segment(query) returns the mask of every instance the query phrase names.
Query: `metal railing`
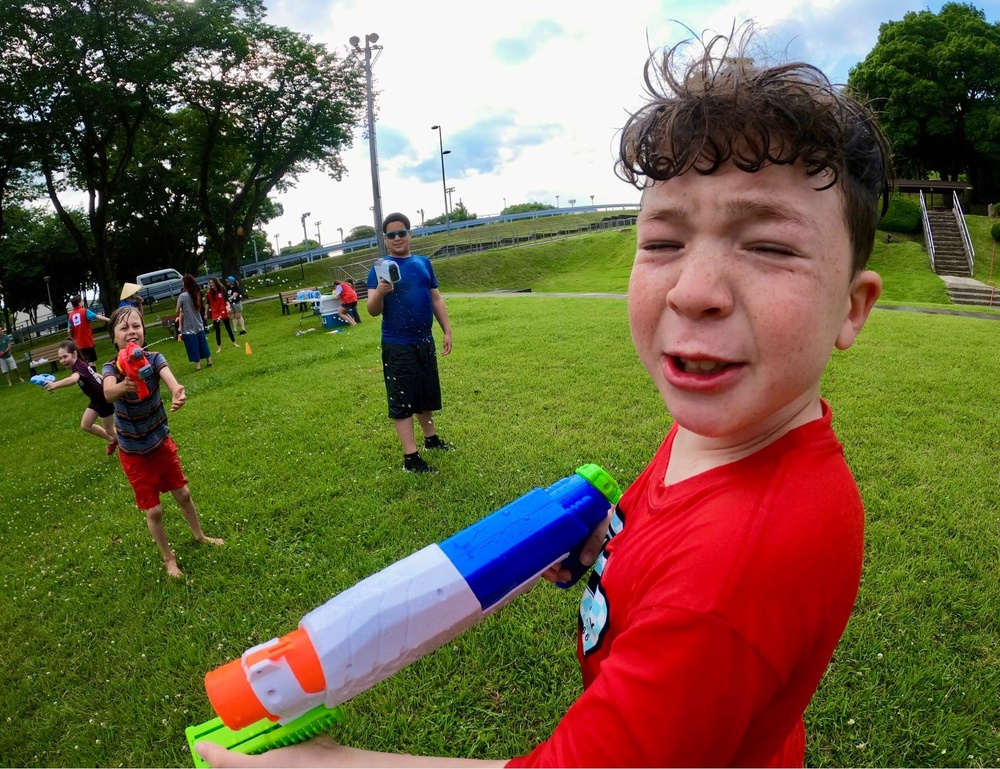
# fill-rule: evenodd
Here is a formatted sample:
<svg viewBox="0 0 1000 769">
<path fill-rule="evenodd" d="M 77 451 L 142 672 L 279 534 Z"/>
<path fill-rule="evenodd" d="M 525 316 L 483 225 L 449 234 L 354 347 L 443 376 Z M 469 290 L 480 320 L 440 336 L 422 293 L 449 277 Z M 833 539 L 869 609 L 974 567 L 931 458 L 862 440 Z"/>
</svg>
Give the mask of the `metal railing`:
<svg viewBox="0 0 1000 769">
<path fill-rule="evenodd" d="M 477 233 L 471 226 L 451 241 L 440 245 L 425 254 L 435 261 L 461 255 L 523 246 L 548 240 L 560 239 L 607 230 L 636 226 L 636 215 L 620 215 L 605 220 L 569 227 L 564 224 L 551 228 L 540 227 L 518 234 L 511 234 L 500 237 L 477 237 Z M 365 280 L 372 265 L 378 257 L 374 255 L 356 262 L 331 267 L 330 271 L 333 281 L 351 278 L 357 280 Z M 529 214 L 525 218 L 538 218 Z"/>
<path fill-rule="evenodd" d="M 430 226 L 414 226 L 411 232 L 415 241 L 424 236 L 448 232 L 457 237 L 461 237 L 468 231 L 486 224 L 545 218 L 569 214 L 637 210 L 638 203 L 618 203 L 550 209 L 514 214 L 504 214 L 484 216 L 475 219 Z M 378 246 L 378 238 L 365 238 L 358 240 L 341 242 L 318 247 L 309 250 L 280 255 L 256 262 L 242 264 L 240 269 L 243 277 L 266 273 L 298 264 L 303 260 L 306 264 L 331 256 L 335 256 Z"/>
<path fill-rule="evenodd" d="M 919 194 L 920 207 L 926 245 L 929 256 L 932 271 L 936 272 L 935 263 L 935 252 L 932 232 L 923 191 L 921 190 Z"/>
<path fill-rule="evenodd" d="M 968 262 L 969 262 L 970 275 L 974 275 L 974 264 L 975 252 L 957 193 L 953 191 L 953 212 L 959 227 L 962 237 Z"/>
</svg>

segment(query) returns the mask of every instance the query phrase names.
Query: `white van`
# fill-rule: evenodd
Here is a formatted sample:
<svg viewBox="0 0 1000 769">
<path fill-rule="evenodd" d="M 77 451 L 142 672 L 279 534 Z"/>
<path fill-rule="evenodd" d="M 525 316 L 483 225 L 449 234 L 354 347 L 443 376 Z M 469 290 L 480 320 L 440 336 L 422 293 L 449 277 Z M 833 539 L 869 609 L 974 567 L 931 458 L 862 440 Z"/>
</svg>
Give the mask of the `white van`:
<svg viewBox="0 0 1000 769">
<path fill-rule="evenodd" d="M 177 297 L 183 290 L 183 277 L 177 270 L 169 268 L 142 274 L 137 276 L 136 282 L 143 287 L 141 294 L 144 302 L 148 302 Z"/>
</svg>

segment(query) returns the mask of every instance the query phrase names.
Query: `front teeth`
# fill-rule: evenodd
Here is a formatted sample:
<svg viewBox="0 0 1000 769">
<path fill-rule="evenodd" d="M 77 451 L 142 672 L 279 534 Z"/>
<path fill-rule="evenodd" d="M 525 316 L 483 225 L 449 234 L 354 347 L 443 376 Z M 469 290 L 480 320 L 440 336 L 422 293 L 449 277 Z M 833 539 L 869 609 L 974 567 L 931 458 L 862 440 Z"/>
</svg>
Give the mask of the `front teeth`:
<svg viewBox="0 0 1000 769">
<path fill-rule="evenodd" d="M 678 359 L 683 370 L 687 373 L 698 373 L 702 374 L 715 373 L 725 368 L 726 364 L 715 361 L 705 360 L 694 360 Z"/>
</svg>

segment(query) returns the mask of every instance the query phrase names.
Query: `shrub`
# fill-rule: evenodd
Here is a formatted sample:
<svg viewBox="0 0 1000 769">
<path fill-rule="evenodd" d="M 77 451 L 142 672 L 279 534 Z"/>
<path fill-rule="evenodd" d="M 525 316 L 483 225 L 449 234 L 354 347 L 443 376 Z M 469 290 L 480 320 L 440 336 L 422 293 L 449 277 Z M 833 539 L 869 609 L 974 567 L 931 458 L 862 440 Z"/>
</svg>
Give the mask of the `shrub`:
<svg viewBox="0 0 1000 769">
<path fill-rule="evenodd" d="M 918 203 L 909 199 L 900 197 L 894 197 L 890 199 L 889 209 L 879 223 L 877 228 L 882 231 L 904 233 L 916 233 L 920 231 L 921 217 L 920 208 Z"/>
<path fill-rule="evenodd" d="M 1000 220 L 992 225 L 990 230 L 990 234 L 994 242 L 1000 243 Z"/>
</svg>

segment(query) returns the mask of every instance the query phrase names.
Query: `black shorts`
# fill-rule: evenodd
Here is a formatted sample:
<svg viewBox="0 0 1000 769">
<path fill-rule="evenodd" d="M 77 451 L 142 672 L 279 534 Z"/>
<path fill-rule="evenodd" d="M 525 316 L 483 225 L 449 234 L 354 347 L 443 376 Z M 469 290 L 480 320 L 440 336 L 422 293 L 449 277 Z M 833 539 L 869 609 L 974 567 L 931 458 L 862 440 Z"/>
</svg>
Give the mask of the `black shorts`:
<svg viewBox="0 0 1000 769">
<path fill-rule="evenodd" d="M 383 369 L 388 401 L 388 414 L 391 419 L 403 419 L 423 412 L 441 410 L 441 394 L 435 346 L 433 341 L 409 345 L 382 342 Z"/>
<path fill-rule="evenodd" d="M 115 412 L 113 404 L 103 401 L 91 400 L 88 407 L 96 412 L 100 417 L 105 418 L 112 416 Z"/>
<path fill-rule="evenodd" d="M 79 348 L 80 355 L 87 361 L 91 363 L 97 362 L 97 356 L 95 347 L 87 347 L 83 348 Z"/>
</svg>

